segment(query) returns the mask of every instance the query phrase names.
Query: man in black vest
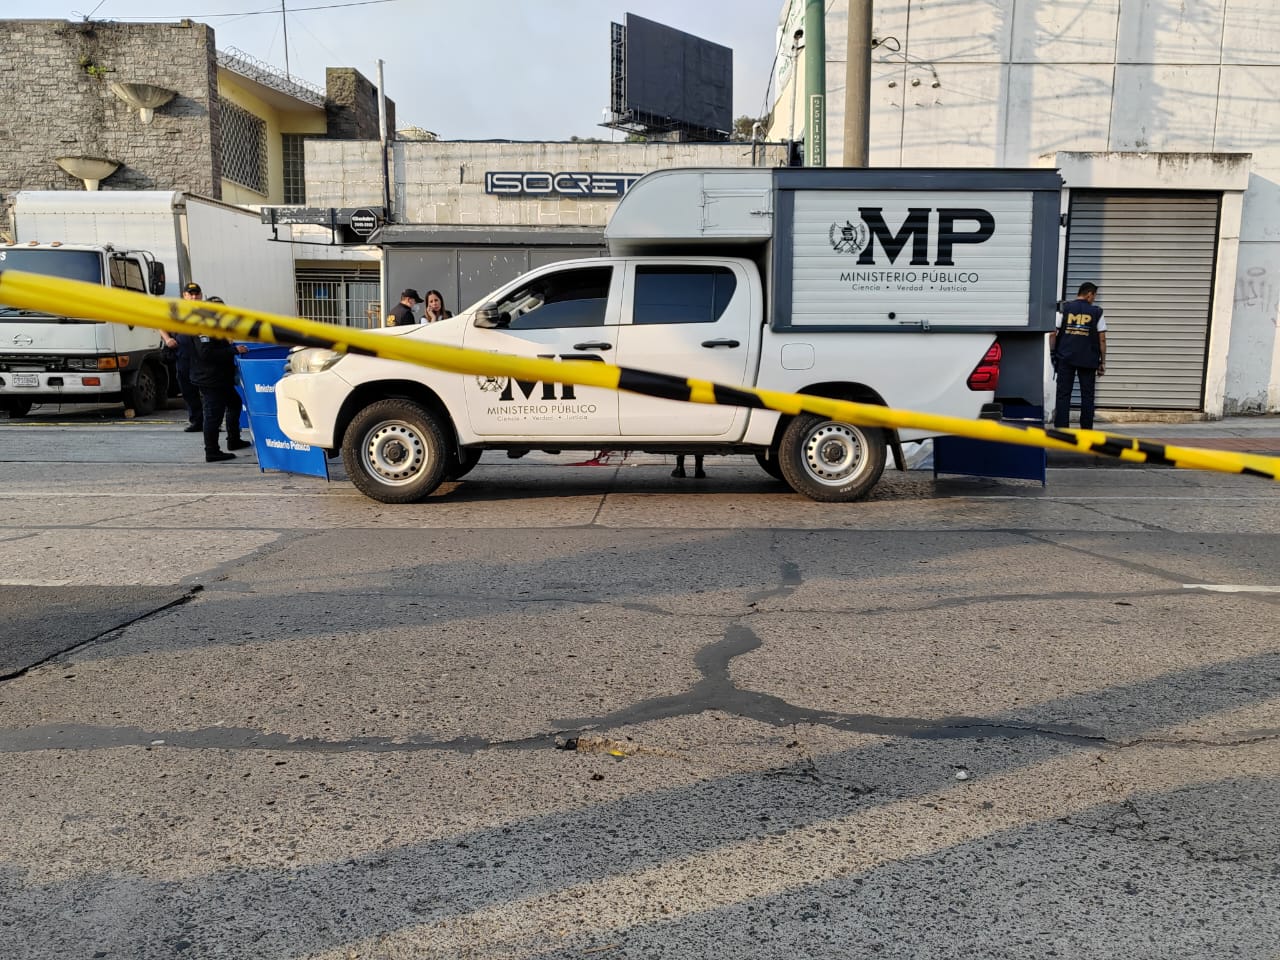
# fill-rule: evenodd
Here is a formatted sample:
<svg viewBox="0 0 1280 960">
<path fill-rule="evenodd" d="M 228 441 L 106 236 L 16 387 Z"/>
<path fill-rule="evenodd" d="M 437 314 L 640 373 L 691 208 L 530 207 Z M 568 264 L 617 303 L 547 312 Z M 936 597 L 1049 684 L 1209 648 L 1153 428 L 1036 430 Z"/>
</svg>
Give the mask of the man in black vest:
<svg viewBox="0 0 1280 960">
<path fill-rule="evenodd" d="M 199 388 L 203 406 L 203 428 L 206 462 L 219 462 L 236 459 L 234 450 L 248 448 L 253 444 L 241 437 L 240 417 L 242 404 L 235 386 L 236 373 L 235 358 L 238 353 L 247 353 L 248 347 L 217 337 L 194 335 L 191 341 L 192 351 L 191 379 Z M 227 434 L 226 453 L 219 448 L 219 431 L 225 417 Z M 211 296 L 207 302 L 221 304 L 223 299 Z"/>
<path fill-rule="evenodd" d="M 1081 403 L 1080 429 L 1092 429 L 1094 420 L 1096 378 L 1105 374 L 1106 340 L 1106 325 L 1103 319 L 1103 310 L 1094 303 L 1098 287 L 1090 281 L 1079 285 L 1077 299 L 1061 304 L 1058 329 L 1050 335 L 1050 350 L 1057 374 L 1057 384 L 1054 426 L 1064 428 L 1069 426 L 1071 397 L 1075 379 L 1079 379 Z"/>
</svg>

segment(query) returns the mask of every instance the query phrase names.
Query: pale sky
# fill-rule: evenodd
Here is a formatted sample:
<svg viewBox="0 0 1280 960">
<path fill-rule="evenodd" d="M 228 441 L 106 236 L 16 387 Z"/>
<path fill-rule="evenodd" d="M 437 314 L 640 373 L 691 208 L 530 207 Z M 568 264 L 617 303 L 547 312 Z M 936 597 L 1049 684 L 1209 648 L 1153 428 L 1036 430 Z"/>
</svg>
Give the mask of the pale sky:
<svg viewBox="0 0 1280 960">
<path fill-rule="evenodd" d="M 283 25 L 287 22 L 289 73 L 323 88 L 326 66 L 355 67 L 376 83 L 378 58 L 383 59 L 386 93 L 396 103 L 397 127 L 419 126 L 436 132 L 443 139 L 567 140 L 572 135 L 610 139 L 612 132 L 599 126 L 609 102 L 609 23 L 622 21 L 629 12 L 731 48 L 734 55 L 734 117 L 764 113 L 782 0 L 356 0 L 284 0 L 288 18 L 281 16 L 281 0 L 23 0 L 0 0 L 0 17 L 73 20 L 172 21 L 188 18 L 213 27 L 219 49 L 235 48 L 284 72 L 286 63 Z"/>
</svg>

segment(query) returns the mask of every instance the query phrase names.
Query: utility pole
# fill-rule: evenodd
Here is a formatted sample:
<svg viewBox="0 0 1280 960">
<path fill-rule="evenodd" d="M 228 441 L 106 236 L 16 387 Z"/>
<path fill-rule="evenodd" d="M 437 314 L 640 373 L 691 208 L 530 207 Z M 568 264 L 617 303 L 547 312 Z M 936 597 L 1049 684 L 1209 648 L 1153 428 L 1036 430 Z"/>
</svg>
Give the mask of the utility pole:
<svg viewBox="0 0 1280 960">
<path fill-rule="evenodd" d="M 873 0 L 848 0 L 848 20 L 843 165 L 850 167 L 865 167 L 869 165 L 869 113 L 872 37 Z"/>
<path fill-rule="evenodd" d="M 289 60 L 288 40 L 287 33 L 287 15 L 285 5 L 286 0 L 281 0 L 281 5 L 283 28 L 284 47 L 286 67 L 286 78 L 291 79 Z"/>
<path fill-rule="evenodd" d="M 824 0 L 806 0 L 804 25 L 806 54 L 805 75 L 807 112 L 804 166 L 825 167 L 826 119 L 825 102 L 826 80 L 825 61 L 825 19 Z"/>
<path fill-rule="evenodd" d="M 390 222 L 394 221 L 391 200 L 390 155 L 391 151 L 389 123 L 386 103 L 384 77 L 384 61 L 378 58 L 376 70 L 378 93 L 379 127 L 381 151 L 383 189 L 383 197 L 386 221 Z"/>
</svg>

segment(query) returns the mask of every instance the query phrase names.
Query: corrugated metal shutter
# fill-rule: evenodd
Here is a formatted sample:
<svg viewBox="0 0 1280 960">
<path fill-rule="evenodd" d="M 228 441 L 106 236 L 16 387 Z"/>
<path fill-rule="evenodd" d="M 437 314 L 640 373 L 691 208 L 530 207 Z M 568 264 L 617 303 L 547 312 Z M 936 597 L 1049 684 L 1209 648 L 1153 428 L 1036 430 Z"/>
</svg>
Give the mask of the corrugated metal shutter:
<svg viewBox="0 0 1280 960">
<path fill-rule="evenodd" d="M 1182 194 L 1125 195 L 1072 191 L 1064 296 L 1070 300 L 1081 282 L 1092 281 L 1099 285 L 1098 304 L 1104 308 L 1108 347 L 1106 375 L 1098 381 L 1097 407 L 1201 410 L 1216 248 L 1220 197 Z"/>
</svg>

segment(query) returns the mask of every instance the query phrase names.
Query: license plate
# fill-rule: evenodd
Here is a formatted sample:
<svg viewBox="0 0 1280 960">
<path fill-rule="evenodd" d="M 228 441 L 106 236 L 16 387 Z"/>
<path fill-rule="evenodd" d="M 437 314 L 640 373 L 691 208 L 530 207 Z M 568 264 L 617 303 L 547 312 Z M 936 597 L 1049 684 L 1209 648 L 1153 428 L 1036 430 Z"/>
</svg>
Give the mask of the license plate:
<svg viewBox="0 0 1280 960">
<path fill-rule="evenodd" d="M 36 374 L 15 373 L 11 375 L 14 387 L 39 387 L 39 376 Z"/>
</svg>

